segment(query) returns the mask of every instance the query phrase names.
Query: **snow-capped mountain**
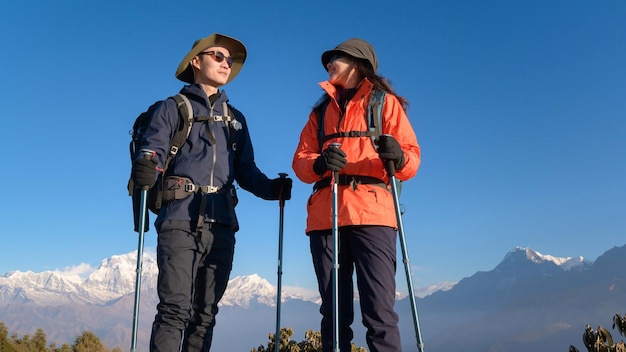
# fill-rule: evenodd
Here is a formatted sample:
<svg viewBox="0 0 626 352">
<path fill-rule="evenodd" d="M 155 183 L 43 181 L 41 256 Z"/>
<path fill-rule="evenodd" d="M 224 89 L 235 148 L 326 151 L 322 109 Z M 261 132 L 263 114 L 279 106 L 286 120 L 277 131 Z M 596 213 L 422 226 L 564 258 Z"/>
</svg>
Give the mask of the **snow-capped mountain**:
<svg viewBox="0 0 626 352">
<path fill-rule="evenodd" d="M 626 269 L 626 246 L 612 248 L 593 262 L 580 257 L 562 258 L 542 254 L 532 249 L 519 247 L 507 253 L 502 261 L 492 270 L 478 272 L 462 280 L 450 290 L 436 292 L 420 301 L 419 306 L 429 320 L 429 327 L 431 334 L 430 351 L 505 351 L 510 352 L 567 350 L 569 345 L 579 346 L 580 351 L 584 349 L 579 342 L 586 324 L 610 326 L 613 314 L 626 311 Z"/>
<path fill-rule="evenodd" d="M 501 262 L 492 270 L 478 272 L 453 286 L 417 300 L 424 341 L 430 352 L 461 350 L 470 352 L 499 351 L 516 352 L 565 350 L 570 344 L 577 345 L 586 324 L 610 326 L 613 314 L 626 311 L 626 271 L 626 246 L 611 249 L 592 262 L 581 257 L 556 257 L 540 253 L 530 248 L 517 247 L 506 254 Z M 76 267 L 72 272 L 49 271 L 40 273 L 14 272 L 0 276 L 0 321 L 5 322 L 11 333 L 32 335 L 37 328 L 42 328 L 48 335 L 49 340 L 59 343 L 69 343 L 85 329 L 94 332 L 111 348 L 129 346 L 135 279 L 136 251 L 103 260 L 97 269 Z M 276 289 L 266 280 L 253 274 L 233 278 L 222 301 L 213 345 L 216 350 L 231 351 L 245 351 L 264 343 L 269 333 L 274 333 Z M 283 318 L 281 326 L 294 328 L 294 340 L 301 341 L 305 330 L 319 330 L 319 305 L 296 294 L 283 292 Z M 155 284 L 157 272 L 154 254 L 144 252 L 138 345 L 143 346 L 147 344 L 156 304 Z M 397 300 L 396 309 L 399 315 L 403 348 L 408 351 L 415 350 L 415 336 L 409 299 L 403 298 Z M 355 344 L 365 347 L 364 330 L 359 323 L 359 306 L 355 303 Z"/>
<path fill-rule="evenodd" d="M 134 292 L 137 257 L 137 250 L 123 255 L 114 255 L 103 260 L 96 270 L 79 272 L 46 271 L 39 273 L 17 271 L 0 276 L 0 306 L 8 304 L 60 305 L 70 303 L 104 305 Z M 545 265 L 544 272 L 556 272 L 574 270 L 582 270 L 590 266 L 591 262 L 581 257 L 573 257 L 562 258 L 542 254 L 530 248 L 517 247 L 507 254 L 495 270 L 504 272 L 509 280 L 513 272 L 519 274 L 523 268 L 529 268 L 531 273 L 536 272 L 539 265 Z M 271 306 L 275 305 L 276 290 L 269 282 L 255 274 L 231 279 L 221 305 L 247 307 L 253 302 Z M 142 291 L 149 292 L 155 290 L 158 271 L 154 253 L 144 252 L 142 264 Z M 280 297 L 284 300 L 295 299 L 306 301 L 318 302 L 317 298 L 310 301 L 300 294 L 286 292 Z"/>
<path fill-rule="evenodd" d="M 71 343 L 84 329 L 95 332 L 106 344 L 112 347 L 129 345 L 134 301 L 135 277 L 137 262 L 137 250 L 129 253 L 104 259 L 96 269 L 81 265 L 68 271 L 23 272 L 17 271 L 0 276 L 0 322 L 4 322 L 10 331 L 19 334 L 33 334 L 36 328 L 41 328 L 47 332 L 50 339 L 63 343 Z M 257 331 L 254 343 L 245 346 L 245 350 L 264 340 L 272 329 L 253 325 L 260 321 L 272 319 L 277 290 L 266 280 L 255 274 L 231 278 L 220 305 L 220 325 L 249 326 Z M 158 270 L 154 253 L 144 252 L 142 263 L 142 271 L 138 340 L 142 344 L 146 344 L 149 338 L 150 327 L 155 313 L 157 304 L 156 285 Z M 287 307 L 293 303 L 306 306 L 314 322 L 318 315 L 317 297 L 307 299 L 297 292 L 292 294 L 287 288 L 281 293 L 281 300 Z M 238 317 L 253 314 L 244 324 Z M 238 311 L 237 316 L 231 315 L 232 311 Z"/>
<path fill-rule="evenodd" d="M 115 255 L 102 261 L 99 267 L 91 272 L 78 272 L 45 271 L 40 273 L 15 271 L 4 275 L 0 277 L 0 306 L 8 304 L 21 303 L 27 303 L 37 305 L 60 305 L 70 303 L 90 304 L 103 305 L 110 301 L 118 299 L 122 296 L 134 292 L 137 251 L 122 255 Z M 142 281 L 147 289 L 154 288 L 157 272 L 156 263 L 152 255 L 144 255 Z"/>
<path fill-rule="evenodd" d="M 49 271 L 38 273 L 17 271 L 0 276 L 0 306 L 11 304 L 30 304 L 42 306 L 53 306 L 71 303 L 101 305 L 106 305 L 134 292 L 135 286 L 137 255 L 137 250 L 123 255 L 115 255 L 102 261 L 96 270 L 81 273 L 71 272 Z M 252 301 L 270 306 L 275 306 L 276 289 L 266 280 L 255 274 L 231 279 L 224 297 L 220 304 L 228 306 L 248 307 Z M 144 252 L 142 264 L 142 293 L 155 293 L 158 271 L 155 255 L 148 252 Z M 282 300 L 296 299 L 305 300 L 303 296 L 286 292 L 280 296 Z M 84 279 L 80 277 L 87 275 Z"/>
<path fill-rule="evenodd" d="M 536 264 L 551 263 L 566 271 L 574 269 L 577 270 L 583 269 L 591 265 L 592 263 L 581 256 L 575 257 L 556 257 L 549 255 L 545 255 L 536 251 L 529 247 L 524 248 L 522 247 L 517 247 L 508 253 L 505 257 L 503 261 L 504 262 L 508 260 L 514 261 L 518 258 L 524 258 Z"/>
<path fill-rule="evenodd" d="M 275 306 L 276 302 L 276 290 L 267 280 L 263 279 L 256 274 L 254 274 L 247 276 L 243 276 L 237 277 L 229 281 L 227 292 L 222 300 L 219 304 L 226 306 L 232 306 L 249 307 L 250 303 L 256 301 L 256 302 L 270 306 Z"/>
<path fill-rule="evenodd" d="M 119 298 L 121 296 L 134 292 L 136 276 L 137 262 L 137 250 L 123 255 L 115 255 L 102 261 L 98 268 L 90 274 L 84 282 L 80 285 L 84 290 L 87 295 L 95 301 L 100 301 L 104 302 Z M 142 277 L 142 288 L 151 289 L 155 289 L 158 271 L 155 255 L 148 252 L 143 254 L 141 267 Z"/>
</svg>

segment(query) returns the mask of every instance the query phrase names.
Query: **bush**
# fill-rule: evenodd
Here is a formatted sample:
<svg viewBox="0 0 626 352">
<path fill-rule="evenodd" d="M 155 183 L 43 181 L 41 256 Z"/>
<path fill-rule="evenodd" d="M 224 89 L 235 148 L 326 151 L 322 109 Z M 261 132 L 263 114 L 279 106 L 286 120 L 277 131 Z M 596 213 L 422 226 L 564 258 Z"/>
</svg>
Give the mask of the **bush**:
<svg viewBox="0 0 626 352">
<path fill-rule="evenodd" d="M 317 331 L 307 330 L 305 334 L 305 339 L 298 343 L 292 340 L 293 330 L 290 328 L 281 328 L 280 333 L 279 348 L 279 352 L 322 352 L 321 339 L 321 333 Z M 268 340 L 267 347 L 261 345 L 257 348 L 253 348 L 250 352 L 274 352 L 276 347 L 275 340 L 275 334 L 268 334 Z M 357 348 L 355 344 L 352 344 L 352 352 L 367 352 L 366 348 L 360 347 Z"/>
</svg>

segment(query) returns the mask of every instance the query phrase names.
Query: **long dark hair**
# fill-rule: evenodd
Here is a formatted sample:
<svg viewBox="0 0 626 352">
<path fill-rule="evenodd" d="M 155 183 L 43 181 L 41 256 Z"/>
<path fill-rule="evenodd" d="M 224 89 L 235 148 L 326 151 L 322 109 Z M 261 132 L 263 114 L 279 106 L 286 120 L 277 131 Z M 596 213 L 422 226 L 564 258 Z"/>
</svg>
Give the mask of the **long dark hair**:
<svg viewBox="0 0 626 352">
<path fill-rule="evenodd" d="M 393 95 L 399 100 L 405 111 L 409 109 L 409 103 L 407 99 L 401 96 L 397 95 L 392 87 L 391 83 L 389 79 L 383 76 L 376 73 L 368 61 L 361 59 L 355 59 L 357 71 L 361 76 L 366 78 L 373 83 L 375 90 L 381 90 Z"/>
<path fill-rule="evenodd" d="M 409 107 L 409 103 L 407 99 L 396 94 L 391 84 L 390 80 L 383 76 L 376 73 L 373 69 L 369 61 L 362 59 L 355 58 L 350 56 L 356 64 L 357 71 L 361 77 L 366 78 L 374 85 L 373 89 L 380 90 L 393 95 L 398 99 L 405 111 L 407 111 Z M 325 92 L 314 105 L 314 109 L 317 109 L 325 105 L 330 98 Z"/>
</svg>

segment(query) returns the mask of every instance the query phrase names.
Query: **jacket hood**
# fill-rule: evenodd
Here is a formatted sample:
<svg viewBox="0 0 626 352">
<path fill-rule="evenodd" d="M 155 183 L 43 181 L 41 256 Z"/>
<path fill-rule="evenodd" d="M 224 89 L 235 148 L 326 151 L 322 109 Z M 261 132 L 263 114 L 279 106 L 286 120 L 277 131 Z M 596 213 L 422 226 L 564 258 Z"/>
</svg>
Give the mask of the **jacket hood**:
<svg viewBox="0 0 626 352">
<path fill-rule="evenodd" d="M 180 91 L 180 93 L 184 94 L 191 99 L 201 102 L 204 106 L 210 107 L 211 105 L 208 97 L 202 88 L 201 84 L 191 84 L 183 87 Z M 221 94 L 213 104 L 213 106 L 219 107 L 220 111 L 221 109 L 222 102 L 228 102 L 229 98 L 224 90 L 219 90 L 217 94 Z"/>
</svg>

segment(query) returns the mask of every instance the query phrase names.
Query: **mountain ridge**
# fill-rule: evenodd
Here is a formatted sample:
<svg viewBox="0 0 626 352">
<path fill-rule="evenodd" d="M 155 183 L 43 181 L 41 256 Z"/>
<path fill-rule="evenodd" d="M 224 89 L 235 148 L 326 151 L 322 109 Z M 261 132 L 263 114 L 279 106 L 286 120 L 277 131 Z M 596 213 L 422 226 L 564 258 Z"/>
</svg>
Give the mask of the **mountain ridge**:
<svg viewBox="0 0 626 352">
<path fill-rule="evenodd" d="M 495 351 L 519 352 L 528 350 L 541 351 L 561 350 L 579 341 L 585 325 L 603 319 L 604 326 L 609 326 L 613 314 L 624 309 L 623 297 L 626 293 L 626 276 L 622 270 L 626 265 L 626 246 L 611 248 L 593 262 L 577 257 L 560 258 L 542 254 L 528 247 L 517 247 L 507 253 L 499 264 L 489 271 L 480 271 L 461 280 L 447 291 L 440 290 L 416 300 L 425 340 L 429 350 L 447 352 L 459 341 L 457 348 L 472 352 Z M 109 346 L 124 346 L 130 342 L 130 324 L 132 317 L 136 252 L 104 259 L 96 271 L 26 273 L 14 272 L 0 276 L 0 320 L 6 323 L 9 331 L 19 334 L 33 334 L 32 327 L 41 327 L 56 344 L 73 341 L 83 327 L 94 332 Z M 257 273 L 233 278 L 220 306 L 214 344 L 217 350 L 248 350 L 265 342 L 275 323 L 275 288 Z M 294 339 L 301 340 L 306 329 L 319 330 L 319 305 L 315 298 L 283 292 L 283 327 L 294 327 Z M 139 341 L 142 345 L 147 342 L 156 304 L 156 265 L 150 253 L 143 261 Z M 415 349 L 415 338 L 408 298 L 398 299 L 396 310 L 400 316 L 400 325 L 404 348 L 408 351 Z M 364 332 L 357 319 L 353 326 L 357 345 L 365 346 Z M 481 331 L 493 331 L 492 337 L 482 335 Z M 355 317 L 359 317 L 358 303 L 355 303 Z M 246 339 L 241 339 L 241 331 L 246 331 Z"/>
</svg>

